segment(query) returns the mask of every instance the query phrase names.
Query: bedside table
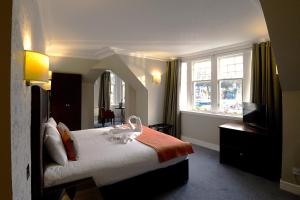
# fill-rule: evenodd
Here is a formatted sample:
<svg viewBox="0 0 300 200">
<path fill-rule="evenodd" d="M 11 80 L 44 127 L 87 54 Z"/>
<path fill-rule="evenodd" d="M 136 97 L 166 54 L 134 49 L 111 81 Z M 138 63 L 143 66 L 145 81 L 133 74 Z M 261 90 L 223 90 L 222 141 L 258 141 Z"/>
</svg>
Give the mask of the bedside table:
<svg viewBox="0 0 300 200">
<path fill-rule="evenodd" d="M 91 178 L 88 178 L 84 179 L 65 184 L 60 185 L 49 188 L 44 189 L 44 195 L 43 199 L 46 200 L 91 200 L 89 199 L 98 200 L 103 200 L 103 198 L 100 192 L 93 179 Z"/>
</svg>

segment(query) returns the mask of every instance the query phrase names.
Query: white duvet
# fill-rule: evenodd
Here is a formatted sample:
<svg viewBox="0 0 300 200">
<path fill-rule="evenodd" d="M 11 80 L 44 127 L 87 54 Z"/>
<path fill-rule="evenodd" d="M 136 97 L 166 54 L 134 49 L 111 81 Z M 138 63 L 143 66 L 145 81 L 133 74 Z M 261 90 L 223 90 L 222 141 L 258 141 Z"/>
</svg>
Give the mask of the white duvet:
<svg viewBox="0 0 300 200">
<path fill-rule="evenodd" d="M 103 128 L 74 131 L 72 132 L 74 136 L 78 141 L 79 145 L 79 157 L 78 161 L 69 161 L 64 167 L 57 164 L 50 164 L 45 168 L 44 177 L 44 181 L 45 187 L 48 187 L 81 179 L 89 177 L 93 177 L 98 187 L 111 184 L 160 168 L 175 164 L 186 159 L 187 155 L 161 163 L 159 163 L 157 153 L 152 148 L 141 143 L 135 140 L 126 144 L 122 144 L 112 141 L 111 140 L 110 135 L 106 134 L 111 128 Z"/>
</svg>

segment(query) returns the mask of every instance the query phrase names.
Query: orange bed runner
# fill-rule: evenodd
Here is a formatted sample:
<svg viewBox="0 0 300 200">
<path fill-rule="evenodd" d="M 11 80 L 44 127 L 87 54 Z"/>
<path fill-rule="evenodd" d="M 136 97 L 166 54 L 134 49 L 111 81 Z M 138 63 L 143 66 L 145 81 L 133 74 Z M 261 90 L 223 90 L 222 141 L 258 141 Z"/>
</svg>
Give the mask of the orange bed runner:
<svg viewBox="0 0 300 200">
<path fill-rule="evenodd" d="M 158 156 L 160 162 L 163 162 L 178 157 L 193 153 L 193 149 L 191 144 L 187 142 L 184 142 L 174 137 L 160 132 L 147 127 L 143 126 L 143 133 L 136 138 L 136 140 L 153 148 L 157 152 Z"/>
</svg>

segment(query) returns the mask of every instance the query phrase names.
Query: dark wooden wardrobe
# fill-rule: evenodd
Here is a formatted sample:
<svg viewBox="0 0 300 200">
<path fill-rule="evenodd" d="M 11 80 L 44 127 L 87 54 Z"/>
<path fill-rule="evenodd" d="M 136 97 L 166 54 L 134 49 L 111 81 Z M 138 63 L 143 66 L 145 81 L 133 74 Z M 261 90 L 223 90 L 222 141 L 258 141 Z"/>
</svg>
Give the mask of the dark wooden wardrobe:
<svg viewBox="0 0 300 200">
<path fill-rule="evenodd" d="M 52 77 L 51 90 L 51 115 L 57 122 L 61 122 L 67 125 L 70 130 L 81 130 L 81 105 L 82 83 L 82 76 L 78 74 L 53 73 Z"/>
</svg>

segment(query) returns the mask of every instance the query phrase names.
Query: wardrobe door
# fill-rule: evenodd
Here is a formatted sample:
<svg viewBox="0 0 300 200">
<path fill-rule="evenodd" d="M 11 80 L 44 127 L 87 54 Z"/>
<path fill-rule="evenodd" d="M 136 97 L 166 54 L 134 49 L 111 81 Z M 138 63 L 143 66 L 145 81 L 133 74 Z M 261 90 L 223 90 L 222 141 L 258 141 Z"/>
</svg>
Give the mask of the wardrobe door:
<svg viewBox="0 0 300 200">
<path fill-rule="evenodd" d="M 51 96 L 51 116 L 53 116 L 56 121 L 65 123 L 69 128 L 71 130 L 81 130 L 81 87 L 82 89 L 81 82 L 81 75 L 75 74 L 71 74 L 53 73 L 52 77 Z"/>
</svg>

